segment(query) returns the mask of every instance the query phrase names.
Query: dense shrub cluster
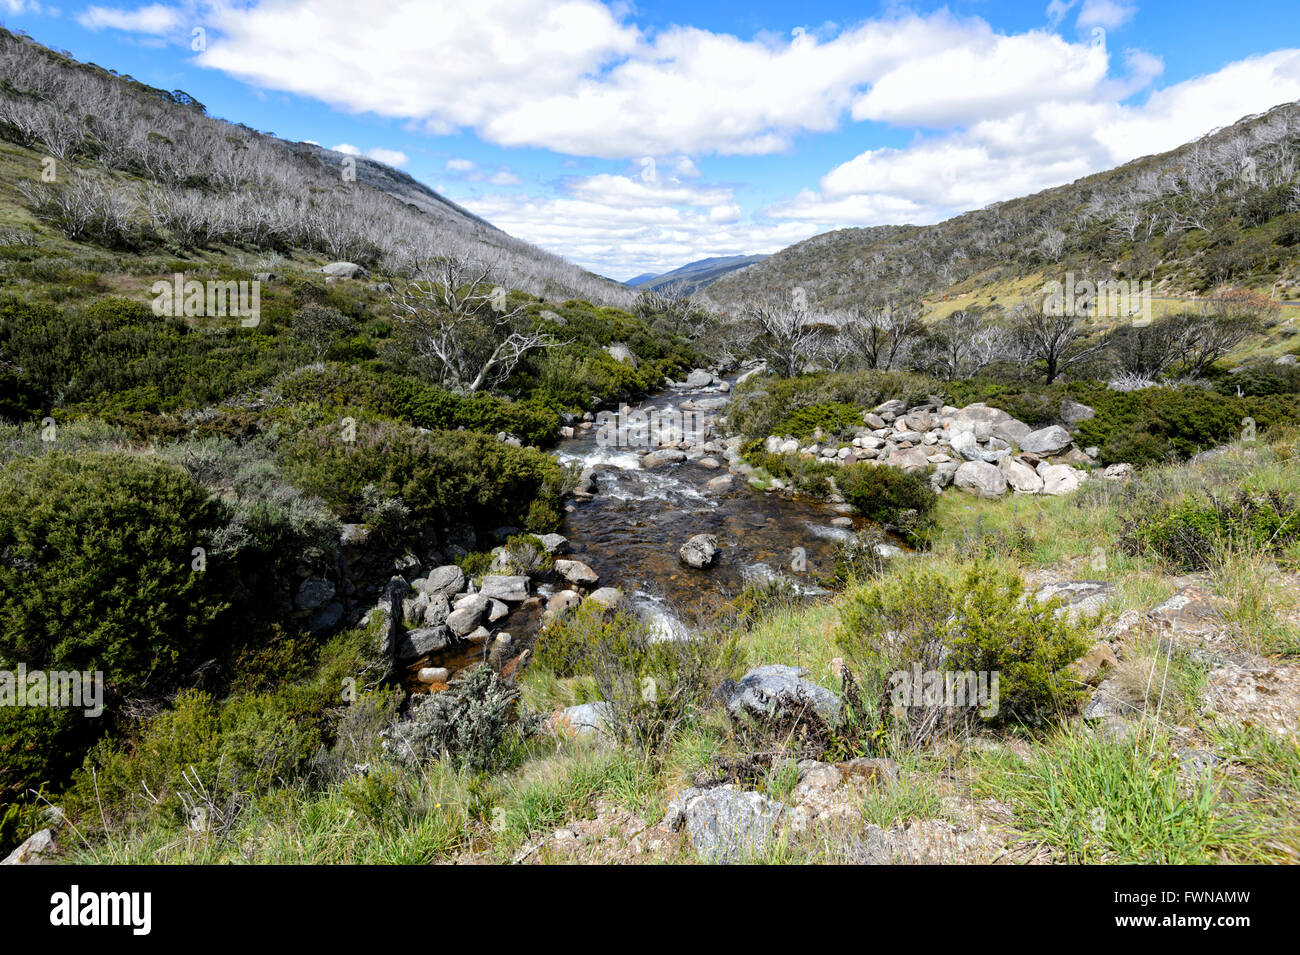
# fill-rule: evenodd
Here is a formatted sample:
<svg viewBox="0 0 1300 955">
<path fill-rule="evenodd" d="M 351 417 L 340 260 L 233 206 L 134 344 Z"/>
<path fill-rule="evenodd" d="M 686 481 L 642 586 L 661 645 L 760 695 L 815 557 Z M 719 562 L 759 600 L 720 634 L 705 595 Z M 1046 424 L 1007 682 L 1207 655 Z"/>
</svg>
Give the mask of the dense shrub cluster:
<svg viewBox="0 0 1300 955">
<path fill-rule="evenodd" d="M 128 455 L 53 452 L 12 462 L 0 472 L 0 669 L 13 670 L 22 662 L 31 670 L 103 671 L 108 703 L 163 695 L 230 636 L 221 623 L 229 608 L 232 574 L 217 559 L 196 571 L 196 548 L 211 552 L 223 518 L 219 507 L 181 468 L 153 459 Z M 75 757 L 76 749 L 108 723 L 56 710 L 29 710 L 0 708 L 0 752 L 0 793 L 48 780 Z"/>
<path fill-rule="evenodd" d="M 932 523 L 937 497 L 929 483 L 927 472 L 905 472 L 897 468 L 860 463 L 840 468 L 839 486 L 846 500 L 853 506 L 856 513 L 883 524 L 892 524 L 912 539 L 918 538 Z"/>
<path fill-rule="evenodd" d="M 358 422 L 354 438 L 337 421 L 290 436 L 281 453 L 286 472 L 298 487 L 323 499 L 343 521 L 365 522 L 372 518 L 378 499 L 400 499 L 415 526 L 440 528 L 470 522 L 484 531 L 523 519 L 530 530 L 540 533 L 553 531 L 558 520 L 558 503 L 565 486 L 566 473 L 551 456 L 531 449 L 515 447 L 480 432 L 435 431 L 421 432 L 403 424 L 380 422 Z"/>
</svg>

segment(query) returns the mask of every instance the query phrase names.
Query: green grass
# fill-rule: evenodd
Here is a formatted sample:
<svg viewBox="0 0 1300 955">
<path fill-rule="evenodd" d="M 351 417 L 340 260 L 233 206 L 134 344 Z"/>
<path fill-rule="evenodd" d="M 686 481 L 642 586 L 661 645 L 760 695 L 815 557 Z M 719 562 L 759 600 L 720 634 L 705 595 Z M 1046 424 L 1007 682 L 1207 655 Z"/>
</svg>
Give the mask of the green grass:
<svg viewBox="0 0 1300 955">
<path fill-rule="evenodd" d="M 1074 863 L 1203 864 L 1228 860 L 1246 862 L 1268 861 L 1268 853 L 1258 842 L 1264 830 L 1260 817 L 1237 811 L 1222 799 L 1222 783 L 1217 779 L 1188 780 L 1179 778 L 1177 760 L 1170 755 L 1170 741 L 1156 730 L 1124 742 L 1109 742 L 1085 730 L 1062 730 L 1027 761 L 1004 754 L 985 760 L 974 777 L 977 793 L 1012 805 L 1025 835 L 1051 848 L 1060 860 Z"/>
</svg>

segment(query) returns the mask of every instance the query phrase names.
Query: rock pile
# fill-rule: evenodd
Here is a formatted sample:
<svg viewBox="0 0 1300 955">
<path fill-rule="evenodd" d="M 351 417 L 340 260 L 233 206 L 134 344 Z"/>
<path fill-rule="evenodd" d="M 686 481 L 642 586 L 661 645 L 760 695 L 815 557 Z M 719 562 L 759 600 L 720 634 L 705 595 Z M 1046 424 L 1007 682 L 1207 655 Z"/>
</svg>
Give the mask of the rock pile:
<svg viewBox="0 0 1300 955">
<path fill-rule="evenodd" d="M 911 406 L 900 400 L 887 401 L 863 414 L 864 425 L 848 443 L 825 441 L 818 432 L 807 445 L 789 436 L 769 435 L 764 442 L 765 450 L 773 454 L 793 455 L 843 465 L 864 462 L 915 471 L 933 467 L 932 483 L 937 491 L 950 486 L 980 497 L 997 498 L 1008 492 L 1059 495 L 1075 491 L 1087 480 L 1098 450 L 1077 448 L 1068 429 L 1057 424 L 1035 430 L 1004 411 L 979 403 L 959 409 L 945 404 L 939 397 Z M 1093 410 L 1069 400 L 1062 406 L 1062 419 L 1073 423 L 1088 419 Z M 1105 470 L 1104 477 L 1118 480 L 1132 471 L 1128 465 L 1115 465 Z"/>
</svg>

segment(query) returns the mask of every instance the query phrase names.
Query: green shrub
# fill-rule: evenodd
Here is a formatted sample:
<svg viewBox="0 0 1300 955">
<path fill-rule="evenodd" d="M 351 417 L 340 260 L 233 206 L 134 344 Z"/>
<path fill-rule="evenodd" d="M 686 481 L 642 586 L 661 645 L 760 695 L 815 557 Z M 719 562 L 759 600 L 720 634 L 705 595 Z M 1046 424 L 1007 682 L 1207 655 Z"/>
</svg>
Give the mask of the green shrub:
<svg viewBox="0 0 1300 955">
<path fill-rule="evenodd" d="M 697 717 L 707 705 L 713 689 L 736 669 L 741 658 L 734 634 L 695 634 L 683 639 L 664 639 L 645 621 L 627 609 L 610 612 L 599 606 L 586 604 L 544 630 L 537 641 L 533 666 L 554 676 L 585 678 L 594 691 L 594 698 L 605 702 L 607 727 L 615 737 L 649 752 L 658 752 L 666 740 Z"/>
<path fill-rule="evenodd" d="M 909 538 L 915 540 L 932 524 L 937 497 L 929 483 L 929 469 L 923 472 L 907 472 L 893 467 L 860 463 L 840 468 L 839 485 L 845 498 L 854 508 L 855 512 L 876 522 L 895 525 Z"/>
<path fill-rule="evenodd" d="M 936 570 L 913 567 L 879 581 L 868 582 L 849 592 L 844 599 L 839 644 L 860 671 L 861 695 L 874 710 L 875 718 L 868 721 L 915 746 L 973 722 L 976 716 L 993 723 L 1037 723 L 1075 706 L 1083 692 L 1064 672 L 1085 650 L 1086 621 L 1071 622 L 1066 615 L 1058 615 L 1059 599 L 1043 603 L 1026 596 L 1019 576 L 986 563 L 969 564 L 955 583 Z M 993 675 L 997 674 L 996 697 L 986 701 L 936 699 L 894 698 L 903 681 L 903 675 L 986 673 L 988 691 L 994 692 Z"/>
<path fill-rule="evenodd" d="M 407 720 L 397 724 L 386 733 L 387 747 L 397 758 L 414 763 L 446 758 L 475 772 L 488 772 L 506 765 L 517 751 L 517 744 L 536 730 L 537 720 L 527 714 L 517 715 L 518 687 L 499 678 L 488 666 L 477 666 L 443 692 L 435 694 L 412 712 Z"/>
<path fill-rule="evenodd" d="M 798 409 L 781 421 L 774 433 L 801 439 L 811 438 L 819 428 L 828 439 L 849 436 L 864 428 L 861 409 L 853 405 L 835 402 L 823 402 Z"/>
<path fill-rule="evenodd" d="M 433 526 L 438 528 L 470 522 L 481 531 L 522 521 L 539 499 L 556 503 L 565 486 L 565 470 L 550 456 L 528 448 L 518 448 L 477 432 L 435 431 L 425 433 L 391 422 L 358 422 L 354 440 L 346 440 L 338 423 L 314 427 L 288 441 L 281 453 L 284 468 L 296 485 L 326 501 L 344 521 L 364 521 L 372 508 L 366 496 L 401 499 L 416 527 Z M 543 532 L 551 528 L 531 527 Z"/>
</svg>

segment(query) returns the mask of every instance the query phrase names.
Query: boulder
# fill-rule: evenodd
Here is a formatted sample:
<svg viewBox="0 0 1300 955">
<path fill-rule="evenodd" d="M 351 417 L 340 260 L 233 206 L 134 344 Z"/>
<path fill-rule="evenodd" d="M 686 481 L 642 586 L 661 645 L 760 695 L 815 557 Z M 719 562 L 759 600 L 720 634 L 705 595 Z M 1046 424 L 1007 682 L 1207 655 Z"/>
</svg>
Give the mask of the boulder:
<svg viewBox="0 0 1300 955">
<path fill-rule="evenodd" d="M 783 804 L 755 792 L 738 790 L 729 785 L 709 789 L 691 788 L 679 793 L 669 805 L 662 826 L 675 831 L 685 831 L 692 848 L 707 862 L 727 864 L 762 855 L 778 834 L 785 812 Z"/>
<path fill-rule="evenodd" d="M 717 538 L 711 534 L 698 534 L 689 539 L 679 550 L 679 557 L 681 561 L 689 566 L 699 569 L 707 568 L 716 560 L 717 552 Z"/>
<path fill-rule="evenodd" d="M 587 564 L 574 560 L 556 560 L 553 565 L 557 573 L 570 583 L 590 586 L 598 583 L 599 577 Z"/>
<path fill-rule="evenodd" d="M 1086 473 L 1066 465 L 1049 465 L 1042 468 L 1039 473 L 1043 480 L 1044 484 L 1042 493 L 1052 495 L 1062 495 L 1074 492 L 1083 484 L 1087 477 Z"/>
<path fill-rule="evenodd" d="M 1053 425 L 1027 434 L 1017 443 L 1022 450 L 1041 455 L 1050 455 L 1059 453 L 1071 445 L 1072 439 L 1069 432 L 1064 427 Z"/>
<path fill-rule="evenodd" d="M 983 461 L 967 461 L 958 467 L 953 476 L 953 484 L 961 490 L 988 499 L 998 498 L 1007 492 L 1007 479 L 998 467 Z"/>
<path fill-rule="evenodd" d="M 455 565 L 445 565 L 436 568 L 425 578 L 415 581 L 415 588 L 429 595 L 443 595 L 448 597 L 465 591 L 466 579 L 462 569 Z"/>
<path fill-rule="evenodd" d="M 528 597 L 528 578 L 523 575 L 490 575 L 483 578 L 480 588 L 480 592 L 483 596 L 509 603 L 521 603 Z"/>
<path fill-rule="evenodd" d="M 397 656 L 400 661 L 406 662 L 417 659 L 430 653 L 446 648 L 451 641 L 452 630 L 449 624 L 418 628 L 404 632 L 398 637 Z M 382 652 L 390 652 L 386 641 L 381 647 Z"/>
<path fill-rule="evenodd" d="M 582 603 L 582 596 L 575 591 L 566 589 L 558 592 L 551 596 L 547 603 L 547 611 L 557 616 L 577 607 Z"/>
<path fill-rule="evenodd" d="M 706 387 L 713 384 L 714 380 L 714 376 L 710 373 L 702 369 L 697 368 L 691 371 L 685 379 L 685 386 L 691 388 L 697 388 Z"/>
<path fill-rule="evenodd" d="M 781 700 L 787 704 L 795 701 L 810 708 L 830 724 L 839 725 L 842 709 L 840 699 L 831 691 L 806 679 L 807 671 L 801 668 L 782 665 L 766 665 L 752 669 L 738 681 L 723 681 L 716 693 L 725 703 L 727 710 L 736 716 L 750 710 L 770 713 Z"/>
<path fill-rule="evenodd" d="M 921 448 L 912 448 L 895 451 L 888 459 L 887 464 L 908 472 L 925 469 L 929 464 L 926 453 Z"/>
<path fill-rule="evenodd" d="M 552 732 L 581 737 L 607 736 L 609 732 L 609 723 L 612 713 L 610 705 L 602 700 L 566 707 L 548 722 Z"/>
<path fill-rule="evenodd" d="M 1030 466 L 1012 458 L 1008 457 L 999 462 L 999 467 L 1012 489 L 1018 492 L 1032 494 L 1041 493 L 1043 486 L 1043 480 Z"/>
<path fill-rule="evenodd" d="M 305 579 L 299 586 L 294 602 L 299 609 L 308 611 L 317 609 L 333 598 L 336 588 L 332 582 L 319 576 L 313 576 Z"/>
<path fill-rule="evenodd" d="M 459 606 L 448 615 L 445 624 L 448 629 L 458 637 L 466 637 L 480 626 L 486 619 L 491 602 L 476 595 L 473 599 L 466 601 L 463 606 Z"/>
<path fill-rule="evenodd" d="M 1011 444 L 1023 447 L 1020 440 L 1033 430 L 1026 424 L 1016 419 L 1006 412 L 977 402 L 951 414 L 950 429 L 954 433 L 962 430 L 975 432 L 979 436 L 982 432 L 985 437 L 995 436 Z"/>
<path fill-rule="evenodd" d="M 613 587 L 602 587 L 588 595 L 585 602 L 592 603 L 608 609 L 616 609 L 622 605 L 623 597 L 620 591 Z"/>
<path fill-rule="evenodd" d="M 892 421 L 899 416 L 905 414 L 907 406 L 905 402 L 901 400 L 895 399 L 884 402 L 872 409 L 870 413 L 875 415 L 887 422 Z"/>
<path fill-rule="evenodd" d="M 548 554 L 554 554 L 567 553 L 569 548 L 569 541 L 564 536 L 554 533 L 540 535 L 539 538 Z"/>
<path fill-rule="evenodd" d="M 428 684 L 437 683 L 447 683 L 450 678 L 450 669 L 443 667 L 422 667 L 417 672 L 417 678 L 420 682 Z"/>
<path fill-rule="evenodd" d="M 0 860 L 0 865 L 37 865 L 51 863 L 50 857 L 58 853 L 58 841 L 55 831 L 50 827 L 38 831 L 26 840 L 2 860 Z"/>
<path fill-rule="evenodd" d="M 365 268 L 354 263 L 340 261 L 330 263 L 322 267 L 319 271 L 324 274 L 337 278 L 352 279 L 365 278 L 368 274 Z"/>
<path fill-rule="evenodd" d="M 687 456 L 685 452 L 675 448 L 661 448 L 646 454 L 641 461 L 642 466 L 646 468 L 652 468 L 684 461 Z"/>
<path fill-rule="evenodd" d="M 1060 404 L 1059 417 L 1066 427 L 1072 429 L 1080 422 L 1095 417 L 1095 410 L 1088 406 L 1065 397 Z"/>
<path fill-rule="evenodd" d="M 627 345 L 622 343 L 606 345 L 605 349 L 608 354 L 617 361 L 621 363 L 629 363 L 634 366 L 637 364 L 637 358 Z"/>
</svg>

